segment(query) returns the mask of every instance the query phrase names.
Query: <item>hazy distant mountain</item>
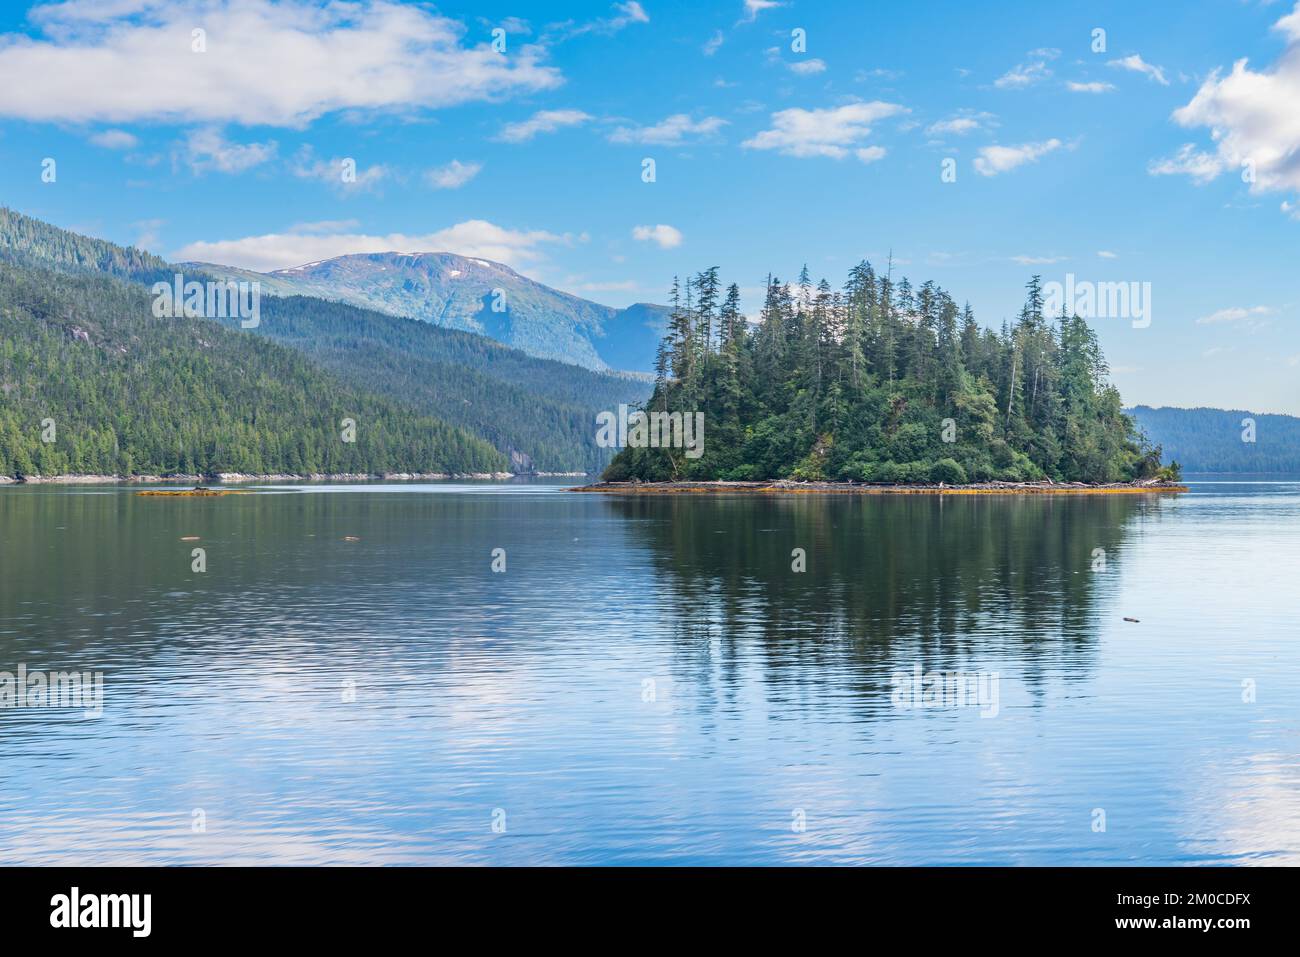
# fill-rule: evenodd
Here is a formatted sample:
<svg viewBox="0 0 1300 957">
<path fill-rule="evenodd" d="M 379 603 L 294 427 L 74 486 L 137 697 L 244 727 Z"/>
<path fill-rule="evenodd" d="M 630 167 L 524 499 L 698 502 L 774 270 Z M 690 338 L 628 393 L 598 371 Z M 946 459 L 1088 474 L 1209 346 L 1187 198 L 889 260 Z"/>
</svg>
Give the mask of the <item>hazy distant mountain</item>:
<svg viewBox="0 0 1300 957">
<path fill-rule="evenodd" d="M 1300 473 L 1300 418 L 1278 414 L 1260 414 L 1238 410 L 1138 406 L 1127 410 L 1153 441 L 1163 447 L 1165 461 L 1177 460 L 1187 472 L 1279 472 Z M 1253 431 L 1242 421 L 1246 419 L 1253 420 Z"/>
<path fill-rule="evenodd" d="M 623 309 L 601 305 L 538 283 L 499 263 L 447 253 L 386 253 L 347 255 L 263 274 L 209 263 L 183 264 L 241 279 L 261 279 L 263 293 L 282 295 L 300 294 L 333 299 L 450 328 L 483 334 L 534 356 L 559 360 L 591 368 L 651 372 L 657 344 L 665 329 L 668 307 L 642 303 Z"/>
<path fill-rule="evenodd" d="M 643 401 L 650 390 L 649 376 L 602 372 L 526 354 L 484 336 L 302 294 L 294 281 L 233 269 L 207 270 L 231 278 L 256 278 L 262 282 L 261 323 L 254 329 L 241 329 L 238 320 L 158 320 L 151 311 L 150 287 L 182 270 L 187 279 L 208 279 L 202 270 L 174 265 L 148 253 L 77 234 L 0 206 L 0 307 L 0 347 L 0 474 L 170 468 L 175 460 L 187 471 L 220 467 L 246 471 L 357 470 L 446 471 L 599 471 L 613 454 L 595 443 L 596 413 Z M 342 459 L 325 454 L 317 425 L 318 414 L 333 413 L 339 402 L 378 425 Z M 51 414 L 59 423 L 59 446 L 49 446 L 28 426 Z M 303 424 L 301 449 L 290 424 L 296 414 Z M 296 388 L 306 381 L 310 402 Z M 371 448 L 371 438 L 391 443 Z M 226 351 L 206 351 L 216 342 Z"/>
</svg>

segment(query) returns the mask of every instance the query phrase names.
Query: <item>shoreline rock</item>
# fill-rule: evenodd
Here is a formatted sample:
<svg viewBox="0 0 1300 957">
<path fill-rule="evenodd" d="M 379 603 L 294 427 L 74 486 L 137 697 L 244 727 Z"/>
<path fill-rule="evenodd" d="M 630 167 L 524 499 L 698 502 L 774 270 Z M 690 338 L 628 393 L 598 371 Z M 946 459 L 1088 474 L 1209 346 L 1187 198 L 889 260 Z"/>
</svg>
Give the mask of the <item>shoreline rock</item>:
<svg viewBox="0 0 1300 957">
<path fill-rule="evenodd" d="M 451 473 L 349 473 L 296 475 L 280 473 L 257 475 L 241 473 L 218 473 L 214 475 L 179 474 L 175 475 L 90 475 L 66 474 L 47 476 L 25 476 L 19 480 L 9 476 L 0 476 L 0 485 L 143 484 L 184 484 L 193 486 L 207 484 L 242 484 L 268 482 L 355 482 L 462 480 L 505 480 L 515 477 L 511 472 L 461 474 Z M 587 473 L 572 473 L 579 476 Z"/>
<path fill-rule="evenodd" d="M 962 485 L 928 484 L 904 485 L 878 485 L 848 482 L 800 482 L 785 480 L 766 482 L 602 482 L 568 489 L 577 492 L 640 494 L 713 493 L 859 494 L 1092 494 L 1179 493 L 1188 491 L 1187 487 L 1178 483 L 1151 479 L 1129 483 L 1092 484 L 1079 482 L 987 482 Z"/>
</svg>

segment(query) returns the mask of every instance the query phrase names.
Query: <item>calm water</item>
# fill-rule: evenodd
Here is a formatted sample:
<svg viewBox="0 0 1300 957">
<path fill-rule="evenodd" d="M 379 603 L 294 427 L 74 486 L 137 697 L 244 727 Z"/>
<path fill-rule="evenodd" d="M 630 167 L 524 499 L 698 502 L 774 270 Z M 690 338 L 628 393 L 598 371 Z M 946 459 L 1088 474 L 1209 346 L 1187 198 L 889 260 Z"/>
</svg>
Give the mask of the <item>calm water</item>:
<svg viewBox="0 0 1300 957">
<path fill-rule="evenodd" d="M 0 863 L 615 864 L 1300 863 L 1300 481 L 1197 482 L 1185 497 L 1002 498 L 696 497 L 622 499 L 566 493 L 554 486 L 317 487 L 207 500 L 140 498 L 119 487 L 0 489 L 0 671 L 102 671 L 103 715 L 35 706 L 0 709 Z M 894 675 L 960 672 L 998 699 L 901 707 Z M 192 572 L 192 548 L 206 549 L 207 572 Z M 804 549 L 807 571 L 792 572 L 792 549 Z M 491 571 L 495 548 L 506 549 L 506 572 Z"/>
</svg>

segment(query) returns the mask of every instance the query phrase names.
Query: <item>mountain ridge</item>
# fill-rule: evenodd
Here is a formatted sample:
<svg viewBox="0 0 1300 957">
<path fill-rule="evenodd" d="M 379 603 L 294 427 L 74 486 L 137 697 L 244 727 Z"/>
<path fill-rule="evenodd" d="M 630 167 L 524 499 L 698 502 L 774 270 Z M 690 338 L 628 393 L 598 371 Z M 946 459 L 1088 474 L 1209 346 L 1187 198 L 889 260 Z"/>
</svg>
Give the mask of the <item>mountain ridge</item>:
<svg viewBox="0 0 1300 957">
<path fill-rule="evenodd" d="M 281 296 L 297 294 L 342 302 L 395 315 L 407 316 L 436 325 L 481 334 L 539 358 L 553 359 L 601 371 L 630 371 L 649 374 L 658 342 L 666 329 L 668 308 L 644 301 L 622 308 L 603 305 L 529 278 L 504 263 L 450 252 L 391 252 L 353 253 L 265 272 L 196 260 L 177 264 L 224 278 L 261 281 L 263 292 Z"/>
<path fill-rule="evenodd" d="M 1300 418 L 1281 413 L 1257 413 L 1242 409 L 1223 409 L 1200 406 L 1195 407 L 1151 406 L 1139 404 L 1125 410 L 1152 439 L 1162 446 L 1166 455 L 1180 463 L 1186 471 L 1231 474 L 1254 473 L 1300 473 Z"/>
<path fill-rule="evenodd" d="M 485 336 L 319 298 L 271 295 L 262 298 L 260 326 L 241 330 L 237 319 L 225 323 L 244 335 L 262 341 L 274 351 L 286 346 L 306 357 L 331 385 L 387 406 L 394 402 L 420 419 L 435 419 L 490 442 L 516 472 L 599 471 L 613 454 L 595 444 L 593 421 L 598 411 L 643 400 L 650 388 L 644 375 L 593 371 L 576 365 L 534 357 Z M 177 271 L 187 279 L 262 278 L 263 274 L 219 277 L 185 264 L 173 264 L 146 252 L 75 233 L 0 206 L 0 261 L 41 273 L 52 288 L 66 283 L 61 277 L 114 279 L 142 289 L 117 311 L 134 312 L 156 325 L 160 320 L 150 315 L 148 290 L 156 282 L 171 284 Z M 31 388 L 54 394 L 58 384 L 29 381 Z M 403 463 L 402 471 L 419 471 L 418 463 Z M 503 466 L 494 458 L 491 467 L 472 471 L 495 471 Z M 224 323 L 215 319 L 193 319 L 193 324 Z M 268 355 L 249 344 L 249 355 Z M 8 397 L 0 392 L 0 412 Z M 187 361 L 177 354 L 167 360 Z"/>
</svg>

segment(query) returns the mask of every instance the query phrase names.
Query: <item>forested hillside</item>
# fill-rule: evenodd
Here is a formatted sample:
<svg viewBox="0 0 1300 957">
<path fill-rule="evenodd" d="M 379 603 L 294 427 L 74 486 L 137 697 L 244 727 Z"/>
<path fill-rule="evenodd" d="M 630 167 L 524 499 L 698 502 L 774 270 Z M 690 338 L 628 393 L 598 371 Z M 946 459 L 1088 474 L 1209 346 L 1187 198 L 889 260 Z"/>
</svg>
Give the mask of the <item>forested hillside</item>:
<svg viewBox="0 0 1300 957">
<path fill-rule="evenodd" d="M 86 275 L 108 275 L 151 284 L 157 281 L 170 281 L 175 270 L 163 259 L 133 247 L 125 247 L 58 228 L 42 221 L 0 206 L 0 259 Z"/>
<path fill-rule="evenodd" d="M 569 364 L 539 359 L 480 336 L 340 303 L 299 296 L 276 298 L 263 291 L 260 326 L 240 334 L 269 338 L 306 354 L 314 366 L 331 371 L 330 381 L 347 381 L 357 394 L 379 394 L 419 415 L 461 426 L 494 446 L 504 459 L 516 453 L 510 471 L 598 471 L 608 463 L 613 452 L 595 445 L 593 424 L 598 411 L 644 400 L 650 390 L 650 381 L 620 374 L 596 372 Z M 187 280 L 205 280 L 207 274 L 171 264 L 146 252 L 79 235 L 0 207 L 0 261 L 84 277 L 111 275 L 149 286 L 182 271 Z"/>
<path fill-rule="evenodd" d="M 231 330 L 207 319 L 155 319 L 148 289 L 108 277 L 71 275 L 0 261 L 0 475 L 216 473 L 332 473 L 406 471 L 472 473 L 506 470 L 506 458 L 496 449 L 466 431 L 340 381 L 293 350 Z M 356 421 L 355 442 L 343 441 L 344 418 Z"/>
<path fill-rule="evenodd" d="M 723 291 L 716 266 L 673 289 L 671 327 L 660 347 L 656 388 L 649 411 L 703 413 L 706 426 L 702 457 L 689 459 L 682 448 L 626 448 L 604 473 L 608 480 L 803 478 L 892 483 L 1039 479 L 1106 482 L 1177 473 L 1161 467 L 1161 450 L 1147 446 L 1123 411 L 1094 333 L 1082 318 L 1047 319 L 1038 277 L 1029 282 L 1027 300 L 1017 319 L 997 332 L 979 327 L 972 312 L 930 281 L 915 290 L 906 279 L 896 283 L 864 261 L 852 270 L 843 289 L 810 282 L 806 267 L 795 287 L 770 278 L 760 323 L 751 330 L 739 311 L 739 291 L 735 284 Z"/>
<path fill-rule="evenodd" d="M 1188 472 L 1282 472 L 1300 474 L 1300 419 L 1291 416 L 1205 408 L 1138 407 L 1129 410 L 1139 427 L 1149 436 L 1163 446 L 1167 455 L 1177 459 Z"/>
<path fill-rule="evenodd" d="M 651 385 L 642 379 L 599 373 L 554 361 L 534 358 L 481 336 L 434 327 L 422 322 L 304 296 L 263 299 L 261 324 L 254 332 L 300 350 L 347 381 L 392 397 L 415 409 L 436 410 L 439 417 L 471 430 L 505 452 L 525 452 L 536 471 L 598 471 L 610 461 L 611 452 L 594 444 L 595 411 L 643 401 Z"/>
</svg>

